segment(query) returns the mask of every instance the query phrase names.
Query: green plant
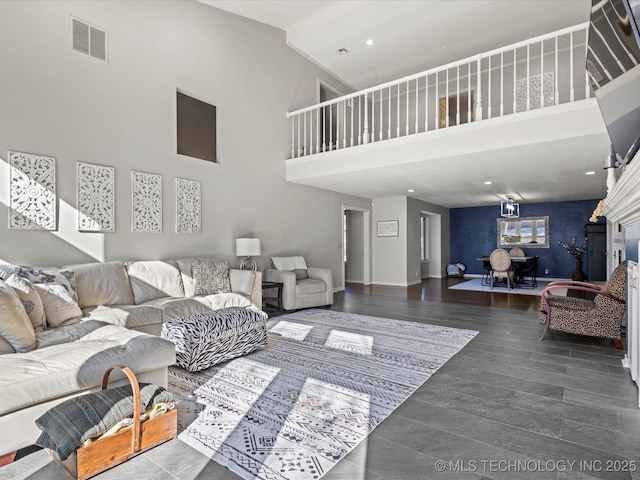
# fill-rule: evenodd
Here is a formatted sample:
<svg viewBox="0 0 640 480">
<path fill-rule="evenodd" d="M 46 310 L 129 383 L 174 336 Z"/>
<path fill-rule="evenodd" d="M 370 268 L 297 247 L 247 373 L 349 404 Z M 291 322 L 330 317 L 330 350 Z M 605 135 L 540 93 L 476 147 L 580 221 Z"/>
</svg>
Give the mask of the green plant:
<svg viewBox="0 0 640 480">
<path fill-rule="evenodd" d="M 561 241 L 557 244 L 562 247 L 571 255 L 577 260 L 582 260 L 582 258 L 587 252 L 586 246 L 587 238 L 585 238 L 581 245 L 576 245 L 576 237 L 573 237 L 571 244 Z"/>
</svg>

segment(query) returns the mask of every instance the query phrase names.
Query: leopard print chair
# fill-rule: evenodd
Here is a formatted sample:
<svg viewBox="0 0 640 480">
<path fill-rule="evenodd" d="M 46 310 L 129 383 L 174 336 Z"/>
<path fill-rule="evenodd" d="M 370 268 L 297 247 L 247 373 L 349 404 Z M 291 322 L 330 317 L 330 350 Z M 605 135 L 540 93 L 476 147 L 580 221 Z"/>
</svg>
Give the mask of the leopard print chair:
<svg viewBox="0 0 640 480">
<path fill-rule="evenodd" d="M 552 282 L 542 291 L 539 318 L 539 322 L 546 325 L 541 337 L 541 341 L 549 329 L 561 332 L 613 339 L 617 348 L 622 349 L 621 334 L 621 326 L 626 306 L 626 261 L 615 269 L 606 283 L 602 288 L 585 282 L 565 281 Z M 554 289 L 564 289 L 588 292 L 595 295 L 594 300 L 551 294 Z"/>
</svg>

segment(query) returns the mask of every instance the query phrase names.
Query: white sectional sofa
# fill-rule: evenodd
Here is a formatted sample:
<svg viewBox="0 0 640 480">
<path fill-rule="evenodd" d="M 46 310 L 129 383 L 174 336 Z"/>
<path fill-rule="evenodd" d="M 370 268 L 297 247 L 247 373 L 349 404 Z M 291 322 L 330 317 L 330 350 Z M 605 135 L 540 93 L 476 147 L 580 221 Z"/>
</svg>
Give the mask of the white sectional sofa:
<svg viewBox="0 0 640 480">
<path fill-rule="evenodd" d="M 194 275 L 196 262 L 199 267 L 216 262 L 199 259 L 91 263 L 67 266 L 60 269 L 37 269 L 0 265 L 0 465 L 4 456 L 34 443 L 40 432 L 33 421 L 54 405 L 68 398 L 99 389 L 104 370 L 113 365 L 128 365 L 141 381 L 167 386 L 167 367 L 175 363 L 175 348 L 172 343 L 159 337 L 163 321 L 231 306 L 261 308 L 261 272 L 228 270 L 229 291 L 218 293 L 202 292 L 202 280 Z M 63 291 L 71 292 L 74 301 L 70 311 L 80 312 L 76 317 L 65 319 L 45 303 L 41 308 L 46 315 L 37 314 L 38 308 L 33 309 L 33 296 L 28 297 L 14 285 L 22 278 L 37 277 L 26 283 L 46 297 L 45 288 L 54 291 L 61 272 L 66 274 Z M 113 376 L 113 385 L 126 382 L 122 376 Z"/>
</svg>

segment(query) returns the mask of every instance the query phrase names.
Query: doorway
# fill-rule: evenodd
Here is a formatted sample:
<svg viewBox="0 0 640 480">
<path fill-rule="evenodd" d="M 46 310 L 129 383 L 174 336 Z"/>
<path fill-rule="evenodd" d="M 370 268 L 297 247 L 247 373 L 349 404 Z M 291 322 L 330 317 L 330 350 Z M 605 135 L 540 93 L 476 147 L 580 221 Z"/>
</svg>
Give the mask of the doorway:
<svg viewBox="0 0 640 480">
<path fill-rule="evenodd" d="M 355 207 L 343 206 L 341 211 L 343 237 L 341 242 L 342 248 L 342 273 L 343 287 L 346 282 L 357 283 L 367 285 L 371 284 L 371 263 L 370 210 Z"/>
<path fill-rule="evenodd" d="M 606 224 L 587 224 L 585 227 L 585 233 L 587 240 L 587 279 L 590 281 L 605 281 L 607 278 L 607 228 Z"/>
</svg>

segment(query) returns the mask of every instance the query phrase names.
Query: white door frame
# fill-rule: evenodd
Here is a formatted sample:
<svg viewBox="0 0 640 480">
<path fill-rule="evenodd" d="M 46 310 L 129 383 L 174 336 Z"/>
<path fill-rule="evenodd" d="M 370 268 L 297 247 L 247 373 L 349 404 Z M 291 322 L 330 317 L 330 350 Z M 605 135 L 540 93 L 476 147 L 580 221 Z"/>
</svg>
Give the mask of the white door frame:
<svg viewBox="0 0 640 480">
<path fill-rule="evenodd" d="M 343 203 L 340 213 L 340 231 L 342 232 L 344 227 L 343 224 L 345 211 L 349 210 L 361 212 L 363 213 L 363 277 L 365 285 L 371 285 L 371 213 L 370 209 L 345 205 Z M 340 259 L 341 265 L 341 270 L 342 288 L 346 289 L 344 256 L 346 246 L 343 240 L 342 242 L 341 255 Z"/>
</svg>

